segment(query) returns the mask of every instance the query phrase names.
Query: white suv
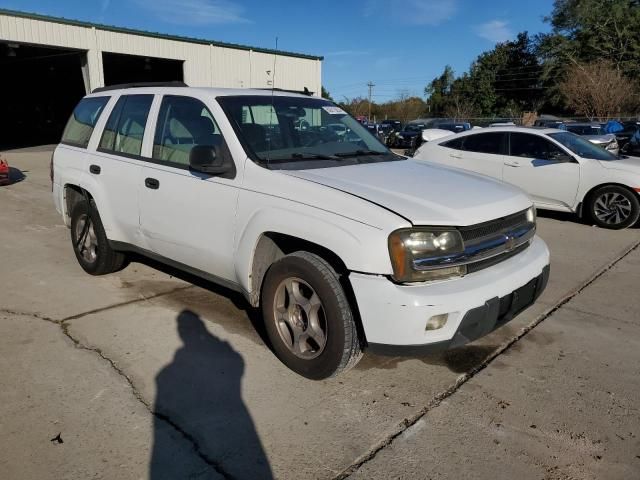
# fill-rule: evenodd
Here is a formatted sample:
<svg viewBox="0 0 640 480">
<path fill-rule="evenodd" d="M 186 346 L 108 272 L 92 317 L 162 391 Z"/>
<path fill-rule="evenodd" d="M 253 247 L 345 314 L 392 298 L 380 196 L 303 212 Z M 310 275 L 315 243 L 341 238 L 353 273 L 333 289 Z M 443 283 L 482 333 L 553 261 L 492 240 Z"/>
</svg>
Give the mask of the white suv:
<svg viewBox="0 0 640 480">
<path fill-rule="evenodd" d="M 515 185 L 528 192 L 537 208 L 571 212 L 590 218 L 600 227 L 614 229 L 626 228 L 636 224 L 640 216 L 640 159 L 615 155 L 579 136 L 564 130 L 540 128 L 526 128 L 512 126 L 470 131 L 425 144 L 415 153 L 414 158 L 460 168 L 493 177 Z"/>
<path fill-rule="evenodd" d="M 490 179 L 408 159 L 393 154 L 354 119 L 325 99 L 277 91 L 138 86 L 97 91 L 83 99 L 76 108 L 52 159 L 53 199 L 71 233 L 73 248 L 81 267 L 90 274 L 106 274 L 124 267 L 127 252 L 137 252 L 244 293 L 251 306 L 261 308 L 268 336 L 280 361 L 298 373 L 314 380 L 329 377 L 356 364 L 364 348 L 385 352 L 415 352 L 457 347 L 490 332 L 533 303 L 543 290 L 548 278 L 549 252 L 544 242 L 535 235 L 535 212 L 528 197 L 519 190 Z M 343 123 L 347 135 L 337 134 L 333 125 Z"/>
</svg>

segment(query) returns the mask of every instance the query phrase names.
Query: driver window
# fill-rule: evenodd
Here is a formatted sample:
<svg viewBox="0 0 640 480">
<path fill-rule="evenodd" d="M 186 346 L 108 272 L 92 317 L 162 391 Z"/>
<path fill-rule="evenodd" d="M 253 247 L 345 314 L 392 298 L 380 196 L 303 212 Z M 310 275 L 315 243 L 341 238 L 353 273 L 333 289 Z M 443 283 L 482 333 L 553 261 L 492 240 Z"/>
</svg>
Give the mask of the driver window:
<svg viewBox="0 0 640 480">
<path fill-rule="evenodd" d="M 565 153 L 555 145 L 547 140 L 539 136 L 530 134 L 513 132 L 510 136 L 510 155 L 519 157 L 546 160 L 554 160 L 559 155 L 564 155 Z"/>
<path fill-rule="evenodd" d="M 211 113 L 201 101 L 191 97 L 171 96 L 164 96 L 161 105 L 154 139 L 153 154 L 153 159 L 172 164 L 188 166 L 191 149 L 198 145 L 210 146 L 219 151 L 224 142 L 222 135 Z"/>
</svg>

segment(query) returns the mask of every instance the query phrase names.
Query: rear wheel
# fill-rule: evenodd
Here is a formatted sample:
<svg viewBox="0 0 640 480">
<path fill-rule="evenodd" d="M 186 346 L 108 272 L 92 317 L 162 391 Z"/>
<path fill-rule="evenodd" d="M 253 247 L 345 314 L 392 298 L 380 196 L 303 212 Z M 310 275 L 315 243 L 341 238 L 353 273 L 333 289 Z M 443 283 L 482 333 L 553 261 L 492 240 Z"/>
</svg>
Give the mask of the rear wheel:
<svg viewBox="0 0 640 480">
<path fill-rule="evenodd" d="M 126 259 L 125 254 L 112 250 L 109 244 L 96 207 L 94 201 L 90 200 L 77 203 L 73 208 L 71 215 L 71 239 L 74 252 L 79 263 L 86 272 L 93 275 L 103 275 L 117 271 L 125 267 Z"/>
<path fill-rule="evenodd" d="M 272 265 L 266 275 L 262 291 L 262 309 L 266 330 L 276 355 L 290 369 L 303 376 L 316 380 L 331 377 L 354 366 L 362 356 L 361 346 L 352 312 L 338 276 L 331 266 L 319 256 L 303 251 L 287 255 Z"/>
<path fill-rule="evenodd" d="M 623 229 L 634 225 L 640 217 L 640 202 L 637 194 L 623 187 L 613 185 L 601 187 L 591 195 L 588 203 L 589 207 L 589 212 L 594 223 L 601 227 L 611 229 Z"/>
</svg>

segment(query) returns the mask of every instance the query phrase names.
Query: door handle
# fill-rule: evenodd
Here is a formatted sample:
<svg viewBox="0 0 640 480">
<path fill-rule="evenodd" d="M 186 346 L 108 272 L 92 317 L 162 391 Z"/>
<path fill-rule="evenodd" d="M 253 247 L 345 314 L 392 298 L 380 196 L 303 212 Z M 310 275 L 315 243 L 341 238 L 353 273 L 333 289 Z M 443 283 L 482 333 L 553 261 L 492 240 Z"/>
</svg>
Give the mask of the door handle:
<svg viewBox="0 0 640 480">
<path fill-rule="evenodd" d="M 95 174 L 97 175 L 101 173 L 101 167 L 97 165 L 92 164 L 89 168 L 90 173 Z"/>
<path fill-rule="evenodd" d="M 160 184 L 158 180 L 153 178 L 146 178 L 145 181 L 145 186 L 150 189 L 158 189 Z"/>
<path fill-rule="evenodd" d="M 506 166 L 515 167 L 520 167 L 521 165 L 520 163 L 516 161 L 513 161 L 511 162 L 508 161 L 504 163 Z"/>
<path fill-rule="evenodd" d="M 461 159 L 462 157 L 462 155 L 460 154 L 454 154 L 452 153 L 451 152 L 450 157 L 458 159 Z"/>
</svg>

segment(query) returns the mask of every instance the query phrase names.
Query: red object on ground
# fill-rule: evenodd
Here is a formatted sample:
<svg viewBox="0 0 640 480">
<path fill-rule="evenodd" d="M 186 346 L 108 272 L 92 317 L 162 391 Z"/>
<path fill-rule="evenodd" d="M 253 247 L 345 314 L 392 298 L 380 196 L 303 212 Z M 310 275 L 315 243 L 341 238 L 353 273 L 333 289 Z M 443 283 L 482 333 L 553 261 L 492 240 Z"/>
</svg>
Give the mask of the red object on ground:
<svg viewBox="0 0 640 480">
<path fill-rule="evenodd" d="M 8 164 L 5 159 L 0 158 L 0 185 L 7 185 L 9 182 L 9 168 Z"/>
</svg>

